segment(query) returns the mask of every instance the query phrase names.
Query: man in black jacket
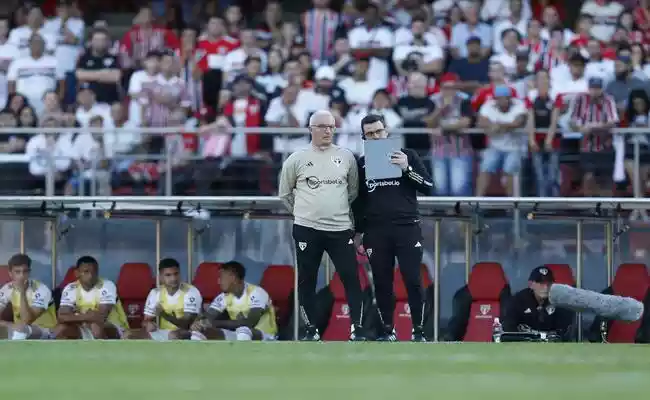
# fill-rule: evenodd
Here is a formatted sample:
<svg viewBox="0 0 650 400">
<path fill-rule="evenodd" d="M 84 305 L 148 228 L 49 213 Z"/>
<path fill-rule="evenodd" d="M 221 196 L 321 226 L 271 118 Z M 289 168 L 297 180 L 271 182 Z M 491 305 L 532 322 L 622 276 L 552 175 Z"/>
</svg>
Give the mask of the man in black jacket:
<svg viewBox="0 0 650 400">
<path fill-rule="evenodd" d="M 369 259 L 373 275 L 377 304 L 382 321 L 383 331 L 379 335 L 378 340 L 387 341 L 397 341 L 393 325 L 394 300 L 393 283 L 395 258 L 397 258 L 407 291 L 413 326 L 412 341 L 426 341 L 423 331 L 424 305 L 421 285 L 422 237 L 418 210 L 417 191 L 428 196 L 433 186 L 432 181 L 423 163 L 413 150 L 403 149 L 392 154 L 391 162 L 401 167 L 403 174 L 399 179 L 366 180 L 364 156 L 359 159 L 359 196 L 353 204 L 357 237 L 363 234 L 363 244 Z M 385 139 L 388 135 L 384 118 L 380 115 L 370 114 L 362 119 L 361 124 L 362 134 L 366 140 Z"/>
</svg>

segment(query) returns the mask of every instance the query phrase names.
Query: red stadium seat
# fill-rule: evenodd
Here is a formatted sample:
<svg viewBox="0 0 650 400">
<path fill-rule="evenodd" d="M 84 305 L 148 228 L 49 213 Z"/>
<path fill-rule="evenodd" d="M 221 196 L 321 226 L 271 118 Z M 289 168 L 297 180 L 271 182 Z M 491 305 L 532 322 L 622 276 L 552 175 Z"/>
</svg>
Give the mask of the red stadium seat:
<svg viewBox="0 0 650 400">
<path fill-rule="evenodd" d="M 631 264 L 621 264 L 617 270 L 612 285 L 612 290 L 614 295 L 634 298 L 639 301 L 643 302 L 647 294 L 649 286 L 650 279 L 646 265 L 642 264 Z M 608 341 L 612 343 L 634 343 L 637 332 L 641 324 L 641 320 L 631 323 L 619 321 L 613 321 L 610 326 L 608 332 Z"/>
<path fill-rule="evenodd" d="M 571 267 L 567 264 L 544 264 L 552 272 L 555 282 L 556 283 L 569 285 L 575 287 L 576 283 Z"/>
<path fill-rule="evenodd" d="M 8 267 L 6 266 L 0 266 L 0 286 L 1 286 L 11 281 L 11 276 L 10 278 Z"/>
<path fill-rule="evenodd" d="M 502 291 L 508 287 L 508 283 L 501 264 L 494 262 L 482 262 L 476 264 L 471 271 L 467 287 L 472 299 L 469 317 L 465 334 L 463 340 L 470 342 L 488 342 L 492 341 L 492 327 L 494 318 L 500 317 Z"/>
<path fill-rule="evenodd" d="M 67 271 L 62 281 L 58 286 L 58 288 L 62 289 L 69 284 L 74 282 L 77 280 L 76 267 L 77 266 L 71 266 Z"/>
<path fill-rule="evenodd" d="M 192 284 L 197 288 L 203 297 L 204 307 L 206 307 L 222 292 L 219 283 L 219 274 L 222 263 L 214 262 L 203 262 L 197 267 Z"/>
<path fill-rule="evenodd" d="M 397 337 L 399 341 L 407 341 L 411 339 L 411 333 L 412 325 L 410 307 L 408 303 L 408 296 L 399 267 L 394 270 L 394 287 L 395 299 L 394 322 Z M 423 289 L 428 288 L 432 283 L 428 270 L 425 264 L 421 264 L 422 285 Z"/>
<path fill-rule="evenodd" d="M 342 283 L 338 274 L 339 273 L 335 273 L 328 287 L 333 295 L 334 301 L 327 328 L 321 338 L 326 341 L 348 341 L 350 333 L 351 321 L 349 313 L 349 308 Z M 362 290 L 365 290 L 369 285 L 367 274 L 363 268 L 359 266 L 359 276 L 361 283 Z"/>
<path fill-rule="evenodd" d="M 116 285 L 118 293 L 127 316 L 128 322 L 131 328 L 139 328 L 142 323 L 145 302 L 150 291 L 156 286 L 156 282 L 150 267 L 147 263 L 126 263 L 121 266 Z"/>
<path fill-rule="evenodd" d="M 287 265 L 269 265 L 262 275 L 260 286 L 267 291 L 273 303 L 275 310 L 279 326 L 284 326 L 288 321 L 291 313 L 292 305 L 290 301 L 292 293 L 294 289 L 294 267 Z"/>
</svg>

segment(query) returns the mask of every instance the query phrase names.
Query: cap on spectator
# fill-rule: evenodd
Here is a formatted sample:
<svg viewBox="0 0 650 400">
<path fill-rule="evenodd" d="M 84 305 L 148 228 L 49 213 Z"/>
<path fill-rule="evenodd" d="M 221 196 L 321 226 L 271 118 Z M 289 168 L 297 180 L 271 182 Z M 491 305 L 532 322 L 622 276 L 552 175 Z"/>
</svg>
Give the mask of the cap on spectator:
<svg viewBox="0 0 650 400">
<path fill-rule="evenodd" d="M 446 73 L 441 76 L 440 81 L 441 86 L 452 85 L 456 83 L 460 80 L 458 75 L 454 73 L 448 72 Z"/>
<path fill-rule="evenodd" d="M 481 44 L 481 38 L 478 36 L 475 35 L 471 36 L 467 39 L 466 44 L 473 43 L 473 42 L 476 43 Z"/>
<path fill-rule="evenodd" d="M 554 278 L 553 274 L 551 270 L 544 266 L 539 266 L 531 271 L 531 273 L 529 277 L 529 281 L 539 283 L 554 283 Z"/>
<path fill-rule="evenodd" d="M 325 80 L 334 81 L 336 77 L 336 73 L 334 69 L 330 66 L 322 66 L 317 69 L 317 70 L 315 74 L 315 80 Z"/>
<path fill-rule="evenodd" d="M 155 58 L 160 57 L 160 52 L 156 50 L 151 50 L 146 54 L 146 58 Z"/>
<path fill-rule="evenodd" d="M 596 77 L 591 77 L 588 81 L 588 86 L 589 88 L 593 88 L 602 89 L 604 83 L 602 78 Z"/>
<path fill-rule="evenodd" d="M 500 85 L 495 87 L 494 92 L 494 96 L 497 97 L 509 97 L 511 96 L 511 92 L 509 87 L 504 85 Z"/>
</svg>

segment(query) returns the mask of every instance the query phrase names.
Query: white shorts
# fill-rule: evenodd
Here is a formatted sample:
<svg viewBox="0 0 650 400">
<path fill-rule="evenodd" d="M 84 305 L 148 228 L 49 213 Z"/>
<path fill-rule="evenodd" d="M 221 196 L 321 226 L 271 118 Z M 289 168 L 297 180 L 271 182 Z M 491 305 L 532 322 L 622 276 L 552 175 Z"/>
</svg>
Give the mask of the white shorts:
<svg viewBox="0 0 650 400">
<path fill-rule="evenodd" d="M 223 334 L 226 341 L 237 341 L 237 335 L 236 331 L 222 329 Z M 262 333 L 262 341 L 274 341 L 278 338 L 274 335 L 270 335 L 263 332 Z"/>
<path fill-rule="evenodd" d="M 170 330 L 160 330 L 161 329 L 149 333 L 152 340 L 157 341 L 166 341 L 170 340 L 169 337 L 170 332 L 173 332 Z"/>
<path fill-rule="evenodd" d="M 47 328 L 44 328 L 37 326 L 34 327 L 40 332 L 40 337 L 32 337 L 34 328 L 31 326 L 26 326 L 26 332 L 14 331 L 10 329 L 8 333 L 8 338 L 11 340 L 25 340 L 29 339 L 36 340 L 47 340 L 52 338 L 51 334 L 52 334 L 51 330 Z"/>
<path fill-rule="evenodd" d="M 94 336 L 90 328 L 83 326 L 79 325 L 79 329 L 82 341 L 83 340 L 95 340 Z M 118 337 L 121 338 L 124 336 L 124 329 L 115 325 L 111 324 L 112 325 L 113 325 L 118 332 Z"/>
</svg>

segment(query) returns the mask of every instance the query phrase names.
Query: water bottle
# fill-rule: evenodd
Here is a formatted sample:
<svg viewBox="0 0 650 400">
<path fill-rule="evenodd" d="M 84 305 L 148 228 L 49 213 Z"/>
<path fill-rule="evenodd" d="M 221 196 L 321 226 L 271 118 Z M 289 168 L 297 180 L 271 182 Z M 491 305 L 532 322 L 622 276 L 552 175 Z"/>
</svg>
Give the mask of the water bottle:
<svg viewBox="0 0 650 400">
<path fill-rule="evenodd" d="M 494 317 L 493 328 L 493 342 L 498 343 L 502 342 L 501 341 L 501 337 L 503 332 L 503 328 L 499 318 L 497 316 L 495 319 Z"/>
</svg>

